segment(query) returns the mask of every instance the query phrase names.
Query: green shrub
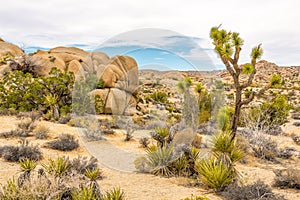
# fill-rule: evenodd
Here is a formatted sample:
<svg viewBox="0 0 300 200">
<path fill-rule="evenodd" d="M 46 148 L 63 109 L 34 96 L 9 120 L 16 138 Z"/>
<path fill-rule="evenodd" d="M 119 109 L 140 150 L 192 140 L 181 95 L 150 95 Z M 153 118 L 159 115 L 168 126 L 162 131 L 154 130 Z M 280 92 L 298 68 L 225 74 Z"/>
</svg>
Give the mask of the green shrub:
<svg viewBox="0 0 300 200">
<path fill-rule="evenodd" d="M 275 74 L 271 76 L 270 81 L 270 85 L 275 87 L 279 87 L 277 86 L 281 85 L 282 81 L 281 83 L 281 78 L 280 74 Z"/>
<path fill-rule="evenodd" d="M 102 78 L 100 78 L 97 85 L 97 89 L 104 89 L 105 87 L 105 83 Z"/>
<path fill-rule="evenodd" d="M 103 99 L 98 95 L 97 96 L 96 94 L 95 99 L 94 101 L 96 114 L 100 114 L 104 113 L 105 105 L 105 103 Z"/>
<path fill-rule="evenodd" d="M 31 74 L 20 71 L 15 70 L 10 72 L 6 74 L 0 82 L 0 108 L 5 109 L 13 108 L 18 111 L 30 111 L 38 109 L 42 110 L 45 113 L 49 112 L 55 107 L 59 111 L 60 108 L 67 105 L 70 106 L 72 103 L 72 99 L 71 90 L 72 90 L 75 78 L 73 73 L 68 71 L 62 72 L 56 68 L 52 68 L 49 73 L 47 77 L 45 76 L 35 77 Z M 56 97 L 55 104 L 50 105 L 46 98 L 48 96 Z"/>
<path fill-rule="evenodd" d="M 168 101 L 167 94 L 163 92 L 157 91 L 154 92 L 150 95 L 151 99 L 152 99 L 157 102 L 162 103 L 168 103 Z"/>
<path fill-rule="evenodd" d="M 248 114 L 250 116 L 245 120 L 250 120 L 254 122 L 256 126 L 261 128 L 263 130 L 268 130 L 268 129 L 278 125 L 281 125 L 285 123 L 289 114 L 289 111 L 292 107 L 288 104 L 285 96 L 277 96 L 273 101 L 264 103 L 261 106 L 257 107 L 251 109 Z"/>
</svg>

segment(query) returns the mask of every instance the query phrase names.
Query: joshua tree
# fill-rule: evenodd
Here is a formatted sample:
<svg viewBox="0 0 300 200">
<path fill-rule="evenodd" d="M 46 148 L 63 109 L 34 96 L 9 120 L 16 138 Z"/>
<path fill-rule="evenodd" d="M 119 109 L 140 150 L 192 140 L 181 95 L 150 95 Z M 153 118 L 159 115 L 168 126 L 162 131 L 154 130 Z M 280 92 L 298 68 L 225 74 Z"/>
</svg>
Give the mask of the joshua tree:
<svg viewBox="0 0 300 200">
<path fill-rule="evenodd" d="M 223 29 L 220 29 L 220 26 L 211 28 L 210 34 L 210 38 L 213 39 L 213 45 L 215 46 L 215 50 L 220 57 L 227 70 L 233 78 L 235 90 L 235 107 L 233 120 L 231 129 L 232 131 L 232 138 L 235 138 L 241 110 L 242 106 L 249 104 L 253 100 L 255 96 L 261 95 L 269 86 L 264 87 L 258 92 L 252 91 L 248 98 L 242 100 L 242 94 L 243 90 L 250 86 L 253 80 L 256 73 L 256 64 L 257 60 L 261 58 L 263 51 L 260 44 L 252 49 L 251 56 L 251 63 L 248 63 L 241 66 L 238 64 L 239 58 L 243 43 L 243 39 L 239 37 L 239 33 L 235 32 L 229 32 Z M 240 77 L 241 73 L 248 75 L 248 80 L 245 82 L 241 82 Z"/>
</svg>

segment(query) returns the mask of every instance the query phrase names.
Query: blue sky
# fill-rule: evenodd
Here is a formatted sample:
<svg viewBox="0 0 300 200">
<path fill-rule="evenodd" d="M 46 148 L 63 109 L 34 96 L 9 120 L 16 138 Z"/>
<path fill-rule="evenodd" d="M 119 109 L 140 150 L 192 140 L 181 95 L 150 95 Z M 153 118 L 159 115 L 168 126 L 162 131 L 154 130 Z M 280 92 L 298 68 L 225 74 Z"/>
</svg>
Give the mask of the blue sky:
<svg viewBox="0 0 300 200">
<path fill-rule="evenodd" d="M 216 0 L 212 1 L 204 0 L 192 0 L 188 1 L 176 0 L 155 0 L 149 1 L 129 0 L 125 1 L 117 0 L 104 1 L 92 0 L 87 1 L 83 0 L 53 0 L 49 1 L 31 0 L 24 1 L 12 0 L 0 7 L 0 37 L 10 42 L 18 45 L 30 51 L 40 48 L 45 49 L 61 45 L 76 46 L 89 51 L 97 49 L 106 50 L 110 55 L 116 50 L 122 53 L 127 53 L 135 57 L 141 66 L 151 63 L 155 64 L 160 61 L 160 65 L 166 65 L 167 59 L 169 68 L 188 67 L 185 61 L 199 68 L 219 69 L 222 65 L 220 60 L 214 52 L 209 36 L 210 27 L 221 24 L 226 29 L 240 32 L 241 36 L 245 41 L 240 59 L 241 63 L 249 62 L 249 56 L 252 47 L 261 43 L 264 50 L 263 59 L 273 62 L 281 66 L 300 65 L 300 11 L 300 0 L 266 0 L 262 1 L 256 0 L 249 1 L 231 0 Z M 153 27 L 156 38 L 151 36 L 151 31 L 140 37 L 137 32 Z M 128 33 L 138 38 L 136 42 L 132 36 L 128 38 Z M 168 34 L 162 30 L 169 30 Z M 164 51 L 164 58 L 160 56 Z M 141 60 L 142 56 L 146 58 Z"/>
</svg>

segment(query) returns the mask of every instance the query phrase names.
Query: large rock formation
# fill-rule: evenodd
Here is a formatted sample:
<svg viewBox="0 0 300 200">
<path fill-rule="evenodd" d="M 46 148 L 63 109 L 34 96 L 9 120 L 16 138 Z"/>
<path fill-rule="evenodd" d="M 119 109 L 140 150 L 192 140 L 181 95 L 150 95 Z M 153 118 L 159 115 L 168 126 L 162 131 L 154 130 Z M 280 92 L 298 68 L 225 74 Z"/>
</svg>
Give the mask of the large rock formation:
<svg viewBox="0 0 300 200">
<path fill-rule="evenodd" d="M 19 56 L 24 54 L 24 51 L 22 49 L 15 45 L 10 43 L 5 42 L 5 41 L 0 38 L 0 58 L 4 57 L 5 56 L 9 56 L 14 57 Z"/>
<path fill-rule="evenodd" d="M 17 46 L 13 44 L 5 42 L 5 41 L 0 38 L 0 79 L 3 75 L 3 74 L 11 70 L 10 65 L 9 63 L 11 59 L 17 56 L 21 56 L 25 54 L 23 50 Z"/>
<path fill-rule="evenodd" d="M 111 58 L 103 52 L 87 52 L 81 49 L 74 47 L 58 47 L 45 51 L 39 50 L 33 54 L 27 55 L 24 54 L 23 50 L 16 46 L 0 40 L 0 59 L 8 55 L 13 58 L 11 63 L 7 62 L 0 64 L 0 78 L 6 72 L 13 69 L 17 69 L 24 65 L 29 66 L 29 71 L 38 76 L 47 76 L 52 68 L 55 67 L 61 70 L 67 69 L 69 71 L 74 72 L 76 81 L 86 77 L 87 74 L 95 74 L 99 80 L 102 79 L 105 87 L 104 89 L 98 89 L 90 93 L 91 96 L 99 95 L 105 104 L 104 112 L 108 113 L 123 114 L 129 103 L 133 103 L 133 99 L 132 94 L 135 93 L 138 86 L 138 67 L 136 61 L 132 58 L 128 56 L 115 56 Z"/>
</svg>

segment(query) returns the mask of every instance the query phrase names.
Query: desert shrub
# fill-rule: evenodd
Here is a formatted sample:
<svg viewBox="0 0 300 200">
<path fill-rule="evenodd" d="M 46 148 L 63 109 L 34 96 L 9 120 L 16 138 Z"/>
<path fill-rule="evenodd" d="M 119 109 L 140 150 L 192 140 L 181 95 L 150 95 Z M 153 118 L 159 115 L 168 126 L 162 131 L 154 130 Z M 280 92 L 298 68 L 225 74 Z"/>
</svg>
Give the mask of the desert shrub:
<svg viewBox="0 0 300 200">
<path fill-rule="evenodd" d="M 41 113 L 37 111 L 33 110 L 34 111 L 24 112 L 18 112 L 16 116 L 19 119 L 23 119 L 30 118 L 33 123 L 38 120 L 41 116 Z"/>
<path fill-rule="evenodd" d="M 36 162 L 31 160 L 23 160 L 20 164 L 22 170 L 17 180 L 13 177 L 4 184 L 2 186 L 0 193 L 0 199 L 5 199 L 9 200 L 14 199 L 29 199 L 27 200 L 36 199 L 96 199 L 102 199 L 100 188 L 97 184 L 96 180 L 99 174 L 99 169 L 96 168 L 92 170 L 85 169 L 84 174 L 78 173 L 79 172 L 72 167 L 72 161 L 65 157 L 58 157 L 55 159 L 48 159 L 47 163 L 42 164 L 42 167 L 35 171 Z M 96 194 L 96 198 L 91 198 L 90 193 Z"/>
<path fill-rule="evenodd" d="M 56 68 L 52 68 L 49 73 L 47 77 L 45 76 L 35 77 L 31 74 L 20 71 L 15 70 L 10 72 L 6 74 L 0 82 L 0 107 L 5 109 L 12 108 L 18 111 L 30 111 L 35 110 L 39 108 L 44 114 L 51 111 L 54 116 L 53 107 L 57 110 L 64 106 L 72 104 L 72 99 L 71 92 L 75 78 L 73 73 L 65 71 L 63 72 Z M 56 96 L 55 104 L 51 105 L 47 103 L 47 97 Z"/>
<path fill-rule="evenodd" d="M 166 127 L 166 122 L 158 120 L 151 120 L 149 124 L 147 125 L 146 129 L 149 129 L 162 128 Z"/>
<path fill-rule="evenodd" d="M 70 114 L 69 113 L 67 114 L 59 117 L 61 118 L 58 119 L 58 123 L 63 124 L 67 124 L 72 118 Z"/>
<path fill-rule="evenodd" d="M 150 167 L 148 163 L 147 158 L 144 156 L 139 156 L 141 157 L 137 157 L 134 161 L 134 164 L 135 168 L 139 171 L 137 172 L 145 173 L 149 173 L 150 171 Z"/>
<path fill-rule="evenodd" d="M 125 137 L 124 141 L 130 141 L 133 137 L 133 133 L 136 131 L 137 127 L 131 119 L 125 119 L 123 122 L 119 121 L 120 123 L 124 123 L 125 123 L 125 127 L 124 126 L 124 124 L 122 125 L 121 126 L 125 128 L 125 132 L 126 130 Z"/>
<path fill-rule="evenodd" d="M 265 131 L 274 127 L 274 126 L 278 126 L 284 124 L 286 121 L 289 114 L 289 111 L 292 107 L 288 104 L 285 96 L 277 96 L 273 101 L 264 103 L 260 106 L 259 107 L 251 108 L 249 112 L 247 117 L 244 118 L 249 122 L 246 122 L 246 126 L 249 125 L 248 127 L 258 128 Z"/>
<path fill-rule="evenodd" d="M 191 197 L 188 197 L 180 200 L 209 200 L 209 198 L 201 196 L 195 196 L 191 195 Z"/>
<path fill-rule="evenodd" d="M 168 103 L 168 101 L 167 94 L 164 92 L 157 91 L 153 92 L 150 96 L 151 98 L 152 99 L 157 102 L 162 103 Z"/>
<path fill-rule="evenodd" d="M 87 171 L 85 170 L 94 170 L 98 168 L 97 159 L 95 157 L 91 157 L 89 160 L 87 157 L 78 156 L 78 157 L 71 160 L 70 161 L 71 169 L 76 171 L 81 174 L 83 174 Z"/>
<path fill-rule="evenodd" d="M 299 127 L 300 127 L 300 122 L 294 122 L 293 125 Z"/>
<path fill-rule="evenodd" d="M 30 118 L 26 118 L 28 119 L 23 120 L 17 124 L 17 128 L 21 131 L 20 132 L 23 134 L 19 136 L 23 136 L 22 135 L 24 136 L 25 137 L 29 136 L 29 132 L 30 133 L 35 129 L 36 125 Z"/>
<path fill-rule="evenodd" d="M 210 158 L 208 159 L 203 159 L 196 162 L 196 169 L 198 172 L 200 176 L 201 181 L 209 187 L 215 189 L 220 190 L 224 189 L 224 187 L 234 181 L 235 177 L 235 171 L 228 165 L 221 160 L 219 160 L 215 158 Z"/>
<path fill-rule="evenodd" d="M 71 151 L 79 147 L 79 143 L 78 142 L 73 135 L 67 134 L 61 134 L 57 137 L 59 138 L 54 140 L 46 143 L 46 147 L 53 149 L 59 150 L 62 151 Z"/>
<path fill-rule="evenodd" d="M 220 193 L 225 199 L 232 200 L 252 200 L 256 199 L 265 200 L 286 200 L 283 196 L 273 193 L 271 187 L 259 180 L 254 183 L 250 185 L 245 186 L 241 186 L 237 185 L 237 183 L 230 184 L 224 191 Z"/>
<path fill-rule="evenodd" d="M 249 144 L 250 147 L 256 157 L 267 160 L 277 162 L 276 157 L 279 150 L 278 149 L 276 141 L 275 141 L 268 136 L 262 133 L 258 132 L 254 132 L 250 131 L 251 132 L 245 131 L 241 133 L 243 134 L 243 136 L 248 140 Z"/>
<path fill-rule="evenodd" d="M 293 154 L 292 152 L 296 150 L 294 148 L 286 147 L 287 148 L 279 149 L 277 152 L 277 156 L 280 158 L 287 159 L 291 158 Z"/>
<path fill-rule="evenodd" d="M 102 78 L 100 78 L 97 85 L 97 89 L 104 89 L 105 87 L 105 83 Z"/>
<path fill-rule="evenodd" d="M 13 129 L 15 130 L 5 131 L 7 132 L 2 132 L 0 133 L 0 137 L 8 138 L 19 137 L 28 137 L 29 135 L 28 133 L 24 133 L 22 130 L 18 129 Z"/>
<path fill-rule="evenodd" d="M 199 86 L 199 84 L 197 84 L 195 89 L 198 94 L 198 98 L 199 112 L 199 117 L 200 123 L 207 122 L 211 117 L 212 108 L 211 95 L 208 91 Z"/>
<path fill-rule="evenodd" d="M 72 118 L 67 124 L 70 126 L 76 127 L 80 127 L 84 128 L 90 126 L 90 122 L 91 124 L 90 120 L 87 119 L 83 117 L 75 117 L 77 118 Z"/>
<path fill-rule="evenodd" d="M 102 129 L 99 125 L 94 125 L 96 126 L 89 126 L 84 129 L 86 130 L 83 130 L 84 136 L 89 140 L 96 141 L 105 139 L 103 137 L 103 135 L 104 133 Z"/>
<path fill-rule="evenodd" d="M 50 130 L 47 126 L 43 125 L 38 125 L 34 130 L 33 132 L 35 137 L 38 139 L 44 139 L 48 138 L 48 134 Z"/>
<path fill-rule="evenodd" d="M 270 85 L 276 87 L 280 86 L 282 82 L 281 83 L 281 78 L 280 74 L 275 74 L 271 76 L 270 81 Z"/>
<path fill-rule="evenodd" d="M 143 148 L 147 148 L 150 143 L 149 138 L 145 137 L 141 138 L 140 138 L 139 142 Z"/>
<path fill-rule="evenodd" d="M 96 114 L 100 114 L 104 113 L 105 105 L 105 103 L 103 99 L 98 95 L 97 94 L 94 98 L 94 102 L 95 110 Z"/>
<path fill-rule="evenodd" d="M 0 156 L 6 160 L 12 162 L 17 162 L 27 158 L 31 160 L 37 160 L 41 159 L 42 155 L 42 153 L 39 147 L 38 146 L 30 145 L 28 140 L 21 140 L 19 145 L 15 146 L 11 146 L 9 145 L 0 147 Z"/>
<path fill-rule="evenodd" d="M 286 188 L 292 188 L 300 190 L 300 170 L 298 169 L 289 168 L 287 169 L 279 170 L 275 170 L 274 172 L 276 176 L 275 177 L 273 186 L 275 187 Z"/>
<path fill-rule="evenodd" d="M 238 173 L 235 167 L 235 163 L 240 160 L 244 157 L 244 153 L 241 147 L 237 144 L 236 139 L 233 139 L 230 132 L 220 132 L 213 135 L 211 139 L 211 155 L 209 158 L 196 161 L 195 165 L 196 169 L 200 176 L 200 178 L 204 184 L 211 188 L 218 190 L 223 190 L 226 186 L 234 181 L 238 178 Z"/>
<path fill-rule="evenodd" d="M 291 117 L 294 119 L 299 119 L 300 121 L 300 113 L 294 113 L 294 115 L 293 113 Z"/>
</svg>

